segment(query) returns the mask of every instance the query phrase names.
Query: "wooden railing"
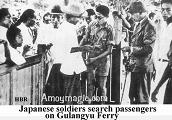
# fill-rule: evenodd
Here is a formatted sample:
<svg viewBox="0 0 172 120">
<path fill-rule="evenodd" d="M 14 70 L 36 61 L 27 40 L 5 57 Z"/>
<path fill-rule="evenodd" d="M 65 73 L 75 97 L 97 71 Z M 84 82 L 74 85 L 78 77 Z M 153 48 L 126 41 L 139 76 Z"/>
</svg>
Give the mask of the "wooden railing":
<svg viewBox="0 0 172 120">
<path fill-rule="evenodd" d="M 45 84 L 44 64 L 43 55 L 41 54 L 42 55 L 37 55 L 30 57 L 26 58 L 26 60 L 27 62 L 19 66 L 13 65 L 15 66 L 10 66 L 6 64 L 0 65 L 0 105 L 38 105 L 42 104 L 41 99 L 43 92 L 43 91 Z"/>
</svg>

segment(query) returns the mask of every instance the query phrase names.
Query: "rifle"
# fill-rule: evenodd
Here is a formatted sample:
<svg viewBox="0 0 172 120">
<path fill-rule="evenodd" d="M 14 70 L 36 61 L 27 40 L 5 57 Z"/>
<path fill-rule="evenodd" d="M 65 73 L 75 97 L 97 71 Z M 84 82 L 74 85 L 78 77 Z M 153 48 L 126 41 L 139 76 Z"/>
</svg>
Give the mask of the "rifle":
<svg viewBox="0 0 172 120">
<path fill-rule="evenodd" d="M 123 63 L 123 64 L 125 67 L 125 76 L 123 88 L 121 98 L 120 103 L 122 103 L 125 89 L 127 78 L 127 76 L 130 70 L 129 63 L 130 58 L 126 56 L 124 56 Z"/>
<path fill-rule="evenodd" d="M 131 63 L 131 56 L 129 55 L 127 56 L 123 50 L 124 59 L 123 60 L 123 64 L 125 67 L 125 76 L 123 88 L 121 98 L 120 103 L 122 103 L 125 89 L 126 85 L 126 84 L 128 73 L 132 71 L 134 67 L 134 65 L 135 64 Z"/>
</svg>

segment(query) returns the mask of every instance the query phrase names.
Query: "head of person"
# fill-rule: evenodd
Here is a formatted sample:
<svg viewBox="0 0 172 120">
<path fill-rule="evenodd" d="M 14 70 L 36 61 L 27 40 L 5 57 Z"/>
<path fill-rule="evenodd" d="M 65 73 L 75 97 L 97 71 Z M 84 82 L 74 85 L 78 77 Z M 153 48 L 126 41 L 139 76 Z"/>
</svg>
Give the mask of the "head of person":
<svg viewBox="0 0 172 120">
<path fill-rule="evenodd" d="M 51 20 L 51 15 L 48 11 L 45 15 L 44 13 L 43 20 L 43 21 L 45 24 L 49 24 Z"/>
<path fill-rule="evenodd" d="M 162 0 L 161 3 L 161 10 L 162 16 L 164 20 L 165 21 L 166 21 L 170 18 L 172 17 L 172 0 Z"/>
<path fill-rule="evenodd" d="M 64 11 L 62 12 L 66 14 L 66 20 L 70 23 L 74 24 L 75 25 L 80 21 L 81 17 L 81 16 L 84 12 L 84 9 L 82 4 L 78 3 L 72 3 L 68 4 L 68 6 L 64 7 L 63 7 L 62 11 Z"/>
<path fill-rule="evenodd" d="M 62 16 L 63 12 L 61 11 L 61 7 L 59 5 L 55 5 L 52 9 L 51 12 L 52 14 L 51 21 L 54 27 L 54 28 L 58 28 L 61 23 L 62 23 L 63 15 Z"/>
<path fill-rule="evenodd" d="M 90 22 L 95 20 L 95 15 L 96 17 L 95 11 L 92 9 L 87 9 L 86 11 L 88 14 L 87 20 L 86 18 L 87 23 L 91 23 Z"/>
<path fill-rule="evenodd" d="M 53 24 L 54 28 L 58 28 L 61 23 L 61 16 L 60 18 L 61 15 L 57 13 L 52 13 L 51 22 Z"/>
<path fill-rule="evenodd" d="M 108 7 L 104 5 L 98 5 L 96 8 L 96 17 L 98 21 L 104 21 L 107 17 L 108 19 L 109 14 L 109 10 L 110 11 Z"/>
<path fill-rule="evenodd" d="M 141 1 L 134 1 L 136 2 L 132 2 L 129 7 L 129 13 L 131 13 L 132 17 L 136 22 L 140 22 L 144 17 L 145 19 L 145 17 L 147 13 L 147 11 L 144 5 Z"/>
<path fill-rule="evenodd" d="M 28 9 L 24 11 L 20 17 L 21 18 L 17 21 L 16 25 L 21 25 L 19 24 L 24 23 L 27 27 L 31 27 L 35 25 L 36 18 L 35 11 L 32 9 Z"/>
<path fill-rule="evenodd" d="M 8 28 L 9 28 L 12 23 L 11 18 L 11 16 L 8 10 L 8 8 L 1 8 L 0 11 L 0 26 L 2 26 Z"/>
<path fill-rule="evenodd" d="M 11 25 L 7 32 L 7 38 L 11 46 L 16 49 L 17 47 L 21 47 L 23 42 L 23 39 L 21 34 L 21 30 L 14 25 Z"/>
<path fill-rule="evenodd" d="M 90 0 L 90 4 L 93 8 L 94 7 L 96 6 L 96 2 L 95 4 L 94 0 L 92 0 L 91 2 Z"/>
<path fill-rule="evenodd" d="M 149 13 L 149 19 L 152 20 L 153 20 L 156 14 L 154 12 L 150 12 L 152 13 Z"/>
</svg>

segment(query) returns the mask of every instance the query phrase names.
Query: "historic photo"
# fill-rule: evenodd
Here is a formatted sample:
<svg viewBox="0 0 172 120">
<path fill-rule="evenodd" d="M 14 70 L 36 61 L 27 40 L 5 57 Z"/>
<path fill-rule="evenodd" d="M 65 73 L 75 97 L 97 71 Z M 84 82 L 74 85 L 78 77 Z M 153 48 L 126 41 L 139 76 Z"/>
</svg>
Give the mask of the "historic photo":
<svg viewBox="0 0 172 120">
<path fill-rule="evenodd" d="M 0 89 L 0 105 L 108 105 L 128 105 L 132 104 L 137 105 L 146 104 L 150 105 L 172 104 L 172 96 L 170 92 L 172 88 L 172 49 L 171 40 L 172 0 L 1 0 L 0 3 Z M 99 116 L 102 117 L 101 113 Z"/>
</svg>

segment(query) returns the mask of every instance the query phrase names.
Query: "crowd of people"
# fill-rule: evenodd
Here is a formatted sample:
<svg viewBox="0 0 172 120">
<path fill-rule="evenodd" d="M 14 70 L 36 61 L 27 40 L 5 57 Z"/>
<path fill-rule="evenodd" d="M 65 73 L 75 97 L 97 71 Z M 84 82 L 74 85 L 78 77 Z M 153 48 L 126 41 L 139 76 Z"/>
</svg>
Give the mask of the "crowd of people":
<svg viewBox="0 0 172 120">
<path fill-rule="evenodd" d="M 150 104 L 150 97 L 155 103 L 157 100 L 156 96 L 160 88 L 165 81 L 168 80 L 167 88 L 165 94 L 164 103 L 168 104 L 172 104 L 172 96 L 170 92 L 172 88 L 171 79 L 171 60 L 172 52 L 170 34 L 171 30 L 172 4 L 171 0 L 162 0 L 160 5 L 161 7 L 161 15 L 163 19 L 157 19 L 158 14 L 147 9 L 141 1 L 137 0 L 132 2 L 126 7 L 118 11 L 111 6 L 105 5 L 103 4 L 93 5 L 89 8 L 85 9 L 81 3 L 76 2 L 70 3 L 66 6 L 55 5 L 50 11 L 45 13 L 39 21 L 33 9 L 27 9 L 21 14 L 17 20 L 12 21 L 8 8 L 0 8 L 0 52 L 0 64 L 15 64 L 19 65 L 25 63 L 25 58 L 37 54 L 40 46 L 46 48 L 45 52 L 46 73 L 46 83 L 44 93 L 48 96 L 57 96 L 61 97 L 66 96 L 87 96 L 87 102 L 83 101 L 79 104 L 91 104 L 95 103 L 92 98 L 96 96 L 107 98 L 107 90 L 106 86 L 111 64 L 110 60 L 110 56 L 112 53 L 112 49 L 118 45 L 114 38 L 115 33 L 114 28 L 115 16 L 122 20 L 122 31 L 126 33 L 124 41 L 128 44 L 120 49 L 124 53 L 126 71 L 131 73 L 131 79 L 129 93 L 130 104 Z M 153 79 L 158 79 L 161 78 L 155 90 L 151 93 L 151 83 Z M 43 101 L 43 104 L 62 104 L 58 102 Z M 78 104 L 73 101 L 65 101 L 65 104 Z M 104 104 L 108 101 L 106 100 L 95 102 L 99 104 Z M 159 74 L 155 76 L 155 71 Z"/>
</svg>

